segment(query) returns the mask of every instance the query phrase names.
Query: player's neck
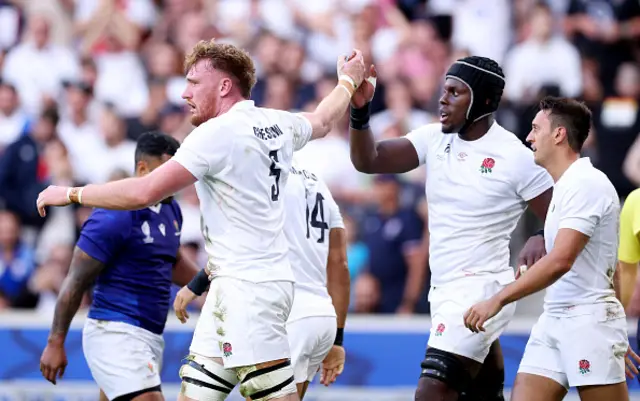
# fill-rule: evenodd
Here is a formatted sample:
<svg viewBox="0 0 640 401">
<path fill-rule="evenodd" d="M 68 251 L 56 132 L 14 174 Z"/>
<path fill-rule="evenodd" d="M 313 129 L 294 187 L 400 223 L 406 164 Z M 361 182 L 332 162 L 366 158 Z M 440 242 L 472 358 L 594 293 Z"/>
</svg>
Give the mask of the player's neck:
<svg viewBox="0 0 640 401">
<path fill-rule="evenodd" d="M 458 134 L 459 138 L 466 141 L 472 141 L 477 140 L 487 134 L 490 128 L 494 122 L 494 118 L 492 114 L 471 124 L 462 134 Z"/>
<path fill-rule="evenodd" d="M 236 104 L 247 99 L 245 99 L 240 96 L 229 96 L 222 99 L 221 99 L 219 108 L 216 117 L 222 115 L 226 113 Z"/>
<path fill-rule="evenodd" d="M 571 165 L 580 158 L 580 155 L 572 151 L 567 151 L 567 153 L 555 158 L 548 163 L 545 168 L 549 173 L 553 179 L 556 184 L 558 181 Z"/>
</svg>

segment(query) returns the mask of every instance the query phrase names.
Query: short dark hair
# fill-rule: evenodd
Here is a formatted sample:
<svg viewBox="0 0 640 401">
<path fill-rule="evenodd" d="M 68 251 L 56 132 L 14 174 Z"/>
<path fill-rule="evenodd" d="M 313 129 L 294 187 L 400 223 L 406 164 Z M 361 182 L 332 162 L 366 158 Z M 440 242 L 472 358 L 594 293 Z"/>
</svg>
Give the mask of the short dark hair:
<svg viewBox="0 0 640 401">
<path fill-rule="evenodd" d="M 165 155 L 174 156 L 180 144 L 176 139 L 159 131 L 151 131 L 142 134 L 138 139 L 135 154 L 135 161 L 136 163 L 146 156 L 159 157 Z"/>
<path fill-rule="evenodd" d="M 560 127 L 564 127 L 567 132 L 567 137 L 569 145 L 573 151 L 579 153 L 589 134 L 592 124 L 592 114 L 589 108 L 582 102 L 570 98 L 554 97 L 549 96 L 542 99 L 539 104 L 540 110 L 547 112 L 553 129 Z"/>
<path fill-rule="evenodd" d="M 41 113 L 40 116 L 41 119 L 49 121 L 55 128 L 57 126 L 60 119 L 59 113 L 57 107 L 53 106 L 45 108 Z"/>
</svg>

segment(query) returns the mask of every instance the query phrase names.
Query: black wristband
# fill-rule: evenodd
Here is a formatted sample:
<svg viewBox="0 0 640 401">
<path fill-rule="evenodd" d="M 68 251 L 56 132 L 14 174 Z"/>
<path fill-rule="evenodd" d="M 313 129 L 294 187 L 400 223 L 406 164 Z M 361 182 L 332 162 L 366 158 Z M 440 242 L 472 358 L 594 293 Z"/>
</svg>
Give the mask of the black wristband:
<svg viewBox="0 0 640 401">
<path fill-rule="evenodd" d="M 365 130 L 369 128 L 370 110 L 370 102 L 361 108 L 355 108 L 352 106 L 350 106 L 350 128 L 357 130 Z"/>
<path fill-rule="evenodd" d="M 538 231 L 533 235 L 535 236 L 539 235 L 543 237 L 544 239 L 544 229 L 542 229 Z"/>
<path fill-rule="evenodd" d="M 210 282 L 207 274 L 206 273 L 205 269 L 203 269 L 197 273 L 191 281 L 187 284 L 187 288 L 189 288 L 192 292 L 198 296 L 202 295 L 209 288 Z"/>
<path fill-rule="evenodd" d="M 334 345 L 342 346 L 343 344 L 344 328 L 338 328 L 336 334 L 336 339 L 335 337 Z"/>
</svg>

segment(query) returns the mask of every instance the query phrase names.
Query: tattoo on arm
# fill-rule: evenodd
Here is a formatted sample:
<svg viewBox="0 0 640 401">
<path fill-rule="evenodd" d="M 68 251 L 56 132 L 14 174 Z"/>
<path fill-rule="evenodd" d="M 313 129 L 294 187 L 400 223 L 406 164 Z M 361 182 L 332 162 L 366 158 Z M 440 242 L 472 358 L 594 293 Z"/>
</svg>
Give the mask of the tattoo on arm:
<svg viewBox="0 0 640 401">
<path fill-rule="evenodd" d="M 85 293 L 105 266 L 103 263 L 93 258 L 76 246 L 74 253 L 69 272 L 63 283 L 56 305 L 55 312 L 50 337 L 55 336 L 64 341 L 72 321 L 79 308 Z"/>
</svg>

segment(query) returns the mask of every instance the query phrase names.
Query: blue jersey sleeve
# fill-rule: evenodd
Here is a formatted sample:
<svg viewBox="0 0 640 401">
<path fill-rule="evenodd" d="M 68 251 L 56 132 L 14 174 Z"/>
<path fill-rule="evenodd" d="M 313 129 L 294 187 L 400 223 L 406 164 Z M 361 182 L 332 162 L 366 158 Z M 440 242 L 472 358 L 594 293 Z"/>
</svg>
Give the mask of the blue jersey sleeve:
<svg viewBox="0 0 640 401">
<path fill-rule="evenodd" d="M 130 234 L 132 226 L 132 219 L 130 211 L 117 211 L 101 209 L 95 209 L 91 215 L 83 225 L 77 245 L 83 251 L 93 258 L 103 263 L 108 263 L 111 258 L 118 253 L 123 243 L 126 241 Z"/>
</svg>

